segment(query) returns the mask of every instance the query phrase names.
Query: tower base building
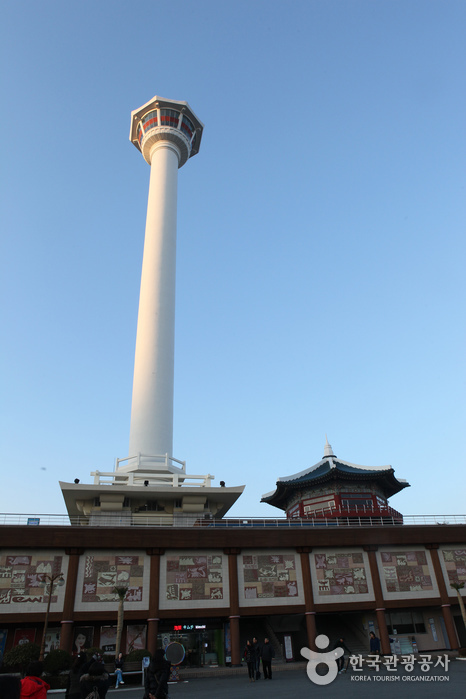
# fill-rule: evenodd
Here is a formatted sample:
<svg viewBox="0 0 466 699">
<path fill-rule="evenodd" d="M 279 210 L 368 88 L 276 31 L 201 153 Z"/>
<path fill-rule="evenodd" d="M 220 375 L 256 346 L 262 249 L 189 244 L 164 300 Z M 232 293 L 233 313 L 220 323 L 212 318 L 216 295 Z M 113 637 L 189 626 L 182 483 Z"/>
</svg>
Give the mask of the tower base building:
<svg viewBox="0 0 466 699">
<path fill-rule="evenodd" d="M 14 525 L 5 514 L 0 519 L 0 630 L 6 639 L 5 651 L 25 639 L 40 642 L 48 600 L 47 590 L 37 585 L 44 574 L 63 573 L 66 584 L 53 590 L 49 617 L 50 643 L 75 654 L 83 644 L 113 654 L 119 602 L 114 587 L 127 586 L 121 651 L 126 654 L 135 648 L 147 648 L 151 653 L 173 641 L 181 642 L 187 652 L 181 673 L 189 666 L 239 664 L 246 639 L 254 635 L 261 641 L 267 636 L 275 648 L 277 662 L 301 659 L 300 647 L 314 648 L 315 636 L 324 633 L 332 640 L 342 636 L 353 653 L 368 653 L 371 630 L 380 638 L 384 654 L 454 650 L 466 645 L 465 631 L 453 583 L 466 581 L 466 516 L 444 518 L 389 515 L 387 511 L 367 517 L 322 516 L 314 510 L 302 515 L 258 518 L 222 518 L 220 508 L 212 519 L 194 511 L 188 518 L 176 517 L 174 500 L 170 522 L 161 518 L 155 504 L 151 510 L 148 502 L 161 503 L 168 487 L 140 484 L 122 487 L 115 481 L 109 486 L 70 484 L 62 488 L 70 514 L 66 521 L 61 518 L 16 516 Z M 229 503 L 221 498 L 225 488 L 198 487 L 197 491 L 226 509 Z M 326 464 L 303 471 L 304 497 L 309 497 L 309 475 L 318 472 L 325 479 Z M 393 487 L 394 475 L 385 468 L 376 471 L 376 487 L 381 489 L 386 476 Z M 334 486 L 349 482 L 344 478 L 340 483 L 336 466 Z M 117 499 L 121 505 L 119 516 L 114 508 Z M 349 476 L 360 477 L 361 466 Z M 169 495 L 163 507 L 168 510 Z"/>
</svg>

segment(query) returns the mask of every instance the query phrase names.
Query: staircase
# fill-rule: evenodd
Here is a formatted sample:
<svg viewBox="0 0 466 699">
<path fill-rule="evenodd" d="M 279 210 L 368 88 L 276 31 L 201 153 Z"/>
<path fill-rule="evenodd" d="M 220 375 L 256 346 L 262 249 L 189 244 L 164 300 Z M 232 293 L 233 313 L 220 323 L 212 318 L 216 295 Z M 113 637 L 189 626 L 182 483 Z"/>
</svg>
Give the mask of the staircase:
<svg viewBox="0 0 466 699">
<path fill-rule="evenodd" d="M 368 641 L 365 645 L 361 634 L 356 631 L 352 623 L 357 615 L 352 615 L 345 621 L 345 615 L 336 614 L 334 615 L 329 614 L 321 617 L 316 614 L 316 620 L 317 634 L 325 634 L 329 639 L 329 645 L 331 649 L 336 641 L 342 636 L 346 645 L 353 654 L 357 655 L 361 654 L 364 655 L 368 653 Z"/>
</svg>

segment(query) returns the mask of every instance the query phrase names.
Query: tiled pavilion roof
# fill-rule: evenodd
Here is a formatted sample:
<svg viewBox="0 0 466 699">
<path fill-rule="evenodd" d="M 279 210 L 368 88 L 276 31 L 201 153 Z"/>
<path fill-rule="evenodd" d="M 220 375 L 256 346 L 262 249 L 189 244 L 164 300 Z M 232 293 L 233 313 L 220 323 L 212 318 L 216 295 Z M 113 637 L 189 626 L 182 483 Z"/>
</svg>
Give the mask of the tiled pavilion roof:
<svg viewBox="0 0 466 699">
<path fill-rule="evenodd" d="M 405 479 L 397 479 L 394 474 L 394 470 L 390 465 L 378 467 L 357 465 L 342 460 L 336 457 L 327 441 L 324 456 L 318 463 L 309 468 L 290 476 L 278 478 L 275 491 L 264 494 L 261 501 L 285 510 L 291 496 L 298 491 L 337 482 L 342 483 L 347 482 L 377 484 L 384 494 L 388 498 L 410 485 Z"/>
</svg>

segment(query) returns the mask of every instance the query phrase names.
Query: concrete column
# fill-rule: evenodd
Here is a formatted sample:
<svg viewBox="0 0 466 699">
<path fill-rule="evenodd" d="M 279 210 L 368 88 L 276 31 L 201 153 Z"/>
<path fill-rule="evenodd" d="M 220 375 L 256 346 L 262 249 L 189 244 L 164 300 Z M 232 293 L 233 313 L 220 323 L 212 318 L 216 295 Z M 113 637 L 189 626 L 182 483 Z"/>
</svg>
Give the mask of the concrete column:
<svg viewBox="0 0 466 699">
<path fill-rule="evenodd" d="M 173 455 L 173 410 L 176 258 L 177 186 L 180 152 L 173 142 L 160 140 L 151 149 L 151 169 L 141 281 L 134 372 L 129 453 L 130 457 L 140 453 L 148 455 Z"/>
</svg>

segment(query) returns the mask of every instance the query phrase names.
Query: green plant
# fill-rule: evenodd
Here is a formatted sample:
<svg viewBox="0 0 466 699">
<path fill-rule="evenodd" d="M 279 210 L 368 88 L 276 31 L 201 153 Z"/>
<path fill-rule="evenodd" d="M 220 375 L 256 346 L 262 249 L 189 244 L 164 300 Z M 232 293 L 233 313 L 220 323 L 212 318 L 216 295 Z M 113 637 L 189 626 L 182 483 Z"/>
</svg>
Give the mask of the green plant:
<svg viewBox="0 0 466 699">
<path fill-rule="evenodd" d="M 150 652 L 146 649 L 136 649 L 127 654 L 126 658 L 125 656 L 125 661 L 130 662 L 138 661 L 141 662 L 144 657 L 152 657 Z"/>
<path fill-rule="evenodd" d="M 72 658 L 70 654 L 64 650 L 58 649 L 54 649 L 47 654 L 44 660 L 44 671 L 52 675 L 57 675 L 61 672 L 70 669 L 72 662 Z"/>
<path fill-rule="evenodd" d="M 23 671 L 30 662 L 38 661 L 40 653 L 40 648 L 37 644 L 31 643 L 24 643 L 16 646 L 4 654 L 3 659 L 3 666 L 6 668 L 17 668 Z"/>
</svg>

